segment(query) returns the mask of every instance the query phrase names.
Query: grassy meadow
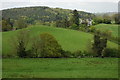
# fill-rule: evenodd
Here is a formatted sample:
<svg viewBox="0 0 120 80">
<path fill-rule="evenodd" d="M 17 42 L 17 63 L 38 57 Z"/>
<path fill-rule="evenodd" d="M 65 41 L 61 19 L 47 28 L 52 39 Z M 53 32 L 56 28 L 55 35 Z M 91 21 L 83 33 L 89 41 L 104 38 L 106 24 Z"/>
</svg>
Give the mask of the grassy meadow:
<svg viewBox="0 0 120 80">
<path fill-rule="evenodd" d="M 87 50 L 88 47 L 89 49 L 89 45 L 93 39 L 93 35 L 88 33 L 83 32 L 69 29 L 59 28 L 52 27 L 48 26 L 38 25 L 31 25 L 33 26 L 29 26 L 28 28 L 25 28 L 30 31 L 31 38 L 35 36 L 38 36 L 38 38 L 40 34 L 46 32 L 47 32 L 53 35 L 57 40 L 64 50 L 67 50 L 73 52 L 77 50 L 81 50 L 82 51 Z M 3 54 L 11 54 L 15 53 L 13 51 L 13 46 L 12 48 L 14 41 L 14 36 L 16 35 L 19 30 L 15 30 L 17 31 L 12 31 L 4 32 L 2 33 L 3 37 L 2 36 L 2 41 L 3 47 L 2 45 Z M 108 41 L 108 47 L 114 48 L 118 48 L 117 44 L 116 44 L 112 42 Z M 28 40 L 32 43 L 31 41 L 33 40 L 31 39 L 32 40 Z"/>
<path fill-rule="evenodd" d="M 3 78 L 35 78 L 118 78 L 118 58 L 86 58 L 61 58 L 58 59 L 54 58 L 40 58 L 32 59 L 25 58 L 27 59 L 21 59 L 17 58 L 15 59 L 3 59 Z"/>
<path fill-rule="evenodd" d="M 6 58 L 8 59 L 3 59 L 2 63 L 3 65 L 3 72 L 2 77 L 5 78 L 118 78 L 118 58 L 57 58 L 59 59 L 53 58 L 22 58 L 24 59 L 18 58 Z M 85 33 L 85 32 L 68 29 L 51 27 L 50 26 L 36 25 L 32 25 L 27 28 L 26 29 L 30 31 L 31 38 L 30 42 L 32 43 L 32 37 L 37 36 L 39 37 L 40 34 L 44 32 L 47 32 L 53 35 L 57 40 L 64 50 L 67 50 L 73 52 L 77 50 L 81 50 L 82 51 L 87 50 L 88 47 L 89 49 L 89 44 L 93 39 L 93 35 L 89 33 Z M 12 44 L 14 42 L 14 38 L 13 38 L 17 33 L 20 30 L 18 30 L 14 31 L 2 32 L 2 41 L 3 47 L 2 45 L 3 54 L 13 54 L 14 56 Z M 118 45 L 112 42 L 108 41 L 108 47 L 114 48 L 118 48 Z M 98 26 L 106 25 L 104 24 L 99 24 L 101 25 L 96 25 Z M 113 30 L 114 32 L 114 29 Z"/>
</svg>

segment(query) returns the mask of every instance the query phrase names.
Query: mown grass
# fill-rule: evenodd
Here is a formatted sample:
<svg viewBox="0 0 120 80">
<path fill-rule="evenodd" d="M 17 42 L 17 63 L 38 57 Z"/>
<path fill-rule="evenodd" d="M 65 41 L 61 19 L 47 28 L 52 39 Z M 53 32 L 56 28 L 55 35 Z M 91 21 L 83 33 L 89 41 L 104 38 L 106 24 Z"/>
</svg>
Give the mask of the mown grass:
<svg viewBox="0 0 120 80">
<path fill-rule="evenodd" d="M 118 58 L 79 58 L 81 59 L 75 58 L 57 58 L 59 59 L 53 58 L 46 58 L 26 59 L 21 59 L 15 58 L 17 59 L 3 59 L 3 72 L 2 77 L 5 78 L 118 78 Z"/>
<path fill-rule="evenodd" d="M 36 36 L 40 37 L 39 36 L 40 34 L 46 32 L 47 32 L 53 35 L 57 40 L 64 50 L 67 50 L 73 52 L 77 50 L 81 50 L 82 51 L 87 50 L 87 48 L 89 48 L 91 40 L 93 40 L 93 35 L 91 34 L 79 31 L 67 29 L 62 28 L 58 28 L 46 26 L 40 25 L 33 25 L 27 28 L 26 29 L 30 31 L 30 33 L 31 37 Z M 6 54 L 10 54 L 10 55 L 14 53 L 13 51 L 13 47 L 11 46 L 15 46 L 11 43 L 14 43 L 14 39 L 13 37 L 18 34 L 16 33 L 21 30 L 15 30 L 17 31 L 13 31 L 3 32 L 2 35 L 2 40 L 3 38 L 2 42 L 3 46 L 2 47 L 3 52 L 1 53 Z M 108 42 L 108 47 L 114 48 L 118 48 L 117 44 L 116 44 L 112 42 Z M 30 41 L 35 41 L 31 39 L 30 39 Z"/>
<path fill-rule="evenodd" d="M 117 37 L 118 37 L 118 25 L 114 24 L 99 24 L 95 26 L 97 28 L 101 30 L 102 31 L 106 31 L 107 30 L 111 31 L 112 35 L 112 36 Z"/>
</svg>

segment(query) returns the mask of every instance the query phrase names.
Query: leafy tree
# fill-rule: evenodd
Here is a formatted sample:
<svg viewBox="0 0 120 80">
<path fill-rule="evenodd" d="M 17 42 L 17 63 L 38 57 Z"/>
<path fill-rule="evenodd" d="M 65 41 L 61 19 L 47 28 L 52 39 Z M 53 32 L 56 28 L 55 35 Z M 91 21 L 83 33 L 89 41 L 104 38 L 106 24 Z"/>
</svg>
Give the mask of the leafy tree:
<svg viewBox="0 0 120 80">
<path fill-rule="evenodd" d="M 65 18 L 66 19 L 56 21 L 56 27 L 60 27 L 67 28 L 70 26 L 69 21 Z"/>
<path fill-rule="evenodd" d="M 64 25 L 62 21 L 60 21 L 62 20 L 56 21 L 56 25 L 55 23 L 56 27 L 64 27 Z"/>
<path fill-rule="evenodd" d="M 79 26 L 79 15 L 77 10 L 75 9 L 73 12 L 73 20 L 72 18 L 73 24 L 77 24 L 75 25 Z"/>
<path fill-rule="evenodd" d="M 95 25 L 98 24 L 103 23 L 103 18 L 99 17 L 95 17 L 93 20 Z"/>
<path fill-rule="evenodd" d="M 65 18 L 66 16 L 69 17 L 70 17 L 72 10 L 66 9 L 56 8 L 42 7 L 38 6 L 40 7 L 30 7 L 20 8 L 16 8 L 10 9 L 2 10 L 2 17 L 5 18 L 9 18 L 14 20 L 18 20 L 21 16 L 23 16 L 27 17 L 27 23 L 32 24 L 34 24 L 35 21 L 38 20 L 36 21 L 50 22 L 58 20 L 61 20 L 61 18 Z M 95 17 L 94 16 L 94 14 L 89 13 L 81 11 L 78 11 L 79 14 L 81 18 Z"/>
<path fill-rule="evenodd" d="M 93 51 L 97 54 L 97 56 L 101 57 L 102 56 L 103 58 L 103 52 L 107 45 L 107 38 L 101 36 L 100 33 L 98 33 L 94 35 L 94 39 L 93 48 L 92 47 Z"/>
<path fill-rule="evenodd" d="M 111 24 L 111 19 L 107 19 L 107 18 L 103 20 L 103 23 L 107 24 Z"/>
<path fill-rule="evenodd" d="M 32 44 L 31 54 L 30 57 L 41 57 L 40 52 L 40 50 L 41 46 L 40 48 L 41 42 L 41 40 L 39 36 L 38 37 L 34 37 L 32 41 L 33 41 Z"/>
<path fill-rule="evenodd" d="M 21 18 L 16 21 L 16 25 L 17 29 L 27 28 L 25 27 L 27 27 L 27 23 L 25 19 Z"/>
<path fill-rule="evenodd" d="M 74 24 L 70 26 L 70 28 L 76 30 L 80 28 L 75 24 Z"/>
<path fill-rule="evenodd" d="M 10 23 L 6 20 L 2 20 L 2 31 L 8 31 L 12 30 L 12 27 Z"/>
<path fill-rule="evenodd" d="M 60 45 L 59 45 L 57 41 L 53 36 L 48 33 L 44 33 L 40 35 L 41 41 L 40 45 L 41 57 L 47 57 L 48 58 L 55 57 L 53 58 L 57 57 L 61 57 L 62 56 L 61 53 L 62 49 Z"/>
<path fill-rule="evenodd" d="M 26 57 L 27 56 L 25 47 L 24 42 L 25 41 L 20 40 L 18 44 L 17 53 L 19 57 Z"/>
<path fill-rule="evenodd" d="M 12 26 L 13 28 L 14 20 L 9 18 L 5 20 L 8 22 L 6 23 L 10 24 L 11 28 Z"/>
<path fill-rule="evenodd" d="M 120 14 L 116 14 L 115 13 L 114 18 L 116 24 L 120 24 Z"/>
<path fill-rule="evenodd" d="M 14 39 L 15 39 L 13 43 L 14 49 L 17 53 L 18 56 L 22 58 L 27 57 L 27 47 L 29 40 L 29 31 L 25 30 L 22 30 L 18 32 Z"/>
</svg>

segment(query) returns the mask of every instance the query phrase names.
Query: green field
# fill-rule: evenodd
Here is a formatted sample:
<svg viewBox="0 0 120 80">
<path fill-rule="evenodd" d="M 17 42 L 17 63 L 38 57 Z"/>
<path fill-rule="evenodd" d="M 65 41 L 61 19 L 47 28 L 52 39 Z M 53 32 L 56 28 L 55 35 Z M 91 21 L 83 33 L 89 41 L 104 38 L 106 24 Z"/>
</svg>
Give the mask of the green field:
<svg viewBox="0 0 120 80">
<path fill-rule="evenodd" d="M 5 78 L 21 78 L 19 77 L 26 78 L 118 78 L 118 58 L 57 58 L 59 59 L 53 58 L 27 58 L 23 59 L 17 58 L 12 58 L 8 59 L 3 59 L 2 64 L 3 62 L 3 72 L 2 77 Z M 68 29 L 51 27 L 47 26 L 39 25 L 32 25 L 25 29 L 30 31 L 31 38 L 35 36 L 38 36 L 38 38 L 40 34 L 44 32 L 47 32 L 53 35 L 57 40 L 64 50 L 68 50 L 72 52 L 76 51 L 77 50 L 83 50 L 81 51 L 87 50 L 88 46 L 89 48 L 88 44 L 92 39 L 93 41 L 93 36 L 92 34 L 74 30 Z M 18 30 L 14 31 L 2 32 L 2 41 L 0 44 L 3 44 L 2 48 L 3 52 L 1 53 L 6 54 L 14 54 L 13 51 L 12 43 L 14 42 L 14 38 L 13 38 L 17 33 L 17 32 L 21 30 Z M 118 48 L 118 45 L 112 42 L 108 41 L 108 47 L 114 48 Z M 31 40 L 30 38 L 30 44 L 31 42 L 32 38 Z"/>
<path fill-rule="evenodd" d="M 94 26 L 96 27 L 96 28 L 101 30 L 102 31 L 108 30 L 111 31 L 112 35 L 112 36 L 117 37 L 118 37 L 118 25 L 114 24 L 99 24 Z"/>
<path fill-rule="evenodd" d="M 118 78 L 118 58 L 79 58 L 81 59 L 75 58 L 60 58 L 56 59 L 44 58 L 29 59 L 25 58 L 27 59 L 3 59 L 3 78 L 21 78 L 19 77 L 26 78 Z"/>
<path fill-rule="evenodd" d="M 30 31 L 30 33 L 31 37 L 39 35 L 44 32 L 47 32 L 53 35 L 57 40 L 64 50 L 68 50 L 72 52 L 78 50 L 87 50 L 87 47 L 89 47 L 88 44 L 89 41 L 90 43 L 93 38 L 93 35 L 88 33 L 78 31 L 74 30 L 66 29 L 62 28 L 58 28 L 46 26 L 40 25 L 33 25 L 27 28 L 26 29 Z M 13 46 L 12 44 L 14 41 L 13 37 L 16 35 L 19 30 L 15 30 L 17 31 L 12 31 L 4 32 L 2 33 L 3 37 L 1 38 L 3 38 L 2 42 L 3 46 L 2 45 L 3 54 L 13 54 L 13 50 L 12 46 Z M 119 47 L 117 45 L 117 44 L 110 42 L 108 42 L 108 47 L 115 48 Z"/>
</svg>

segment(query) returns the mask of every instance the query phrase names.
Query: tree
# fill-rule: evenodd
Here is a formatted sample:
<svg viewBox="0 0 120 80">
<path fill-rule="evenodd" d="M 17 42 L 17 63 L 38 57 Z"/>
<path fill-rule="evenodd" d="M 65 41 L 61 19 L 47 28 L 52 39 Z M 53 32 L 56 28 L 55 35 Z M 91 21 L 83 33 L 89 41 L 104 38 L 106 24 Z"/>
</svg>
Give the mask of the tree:
<svg viewBox="0 0 120 80">
<path fill-rule="evenodd" d="M 17 29 L 27 28 L 25 27 L 27 27 L 27 23 L 25 19 L 21 18 L 17 20 L 15 24 L 16 24 Z"/>
<path fill-rule="evenodd" d="M 9 20 L 2 20 L 2 31 L 8 31 L 12 30 L 13 27 L 11 25 L 8 21 Z"/>
<path fill-rule="evenodd" d="M 70 28 L 76 30 L 80 28 L 75 24 L 74 24 L 70 26 Z"/>
<path fill-rule="evenodd" d="M 69 21 L 65 18 L 66 19 L 56 21 L 56 27 L 60 27 L 67 28 L 70 26 Z"/>
<path fill-rule="evenodd" d="M 94 52 L 98 55 L 97 56 L 101 57 L 102 56 L 103 58 L 103 52 L 107 45 L 107 38 L 105 37 L 103 37 L 99 34 L 101 33 L 98 33 L 94 35 L 94 39 L 93 48 L 92 47 L 93 51 Z"/>
<path fill-rule="evenodd" d="M 114 18 L 116 24 L 120 24 L 120 14 L 116 14 L 115 13 Z"/>
<path fill-rule="evenodd" d="M 35 57 L 38 58 L 36 57 L 41 57 L 40 52 L 40 50 L 41 46 L 40 48 L 41 42 L 41 40 L 39 36 L 35 37 L 34 37 L 32 41 L 33 41 L 32 44 L 31 54 L 30 57 Z"/>
<path fill-rule="evenodd" d="M 106 19 L 103 20 L 103 23 L 107 24 L 111 24 L 111 20 L 106 18 Z"/>
<path fill-rule="evenodd" d="M 53 36 L 48 33 L 44 33 L 40 35 L 41 40 L 40 47 L 41 57 L 45 57 L 43 58 L 47 57 L 48 58 L 55 57 L 53 58 L 57 57 L 61 57 L 62 56 L 61 53 L 62 49 L 60 45 L 59 45 L 57 41 Z"/>
<path fill-rule="evenodd" d="M 19 31 L 15 37 L 15 39 L 13 43 L 14 47 L 15 50 L 18 56 L 22 58 L 27 57 L 27 47 L 29 40 L 29 31 L 27 30 L 23 30 Z"/>
<path fill-rule="evenodd" d="M 73 16 L 72 20 L 73 24 L 77 24 L 75 25 L 79 26 L 79 15 L 77 10 L 75 9 L 73 12 Z"/>
</svg>

